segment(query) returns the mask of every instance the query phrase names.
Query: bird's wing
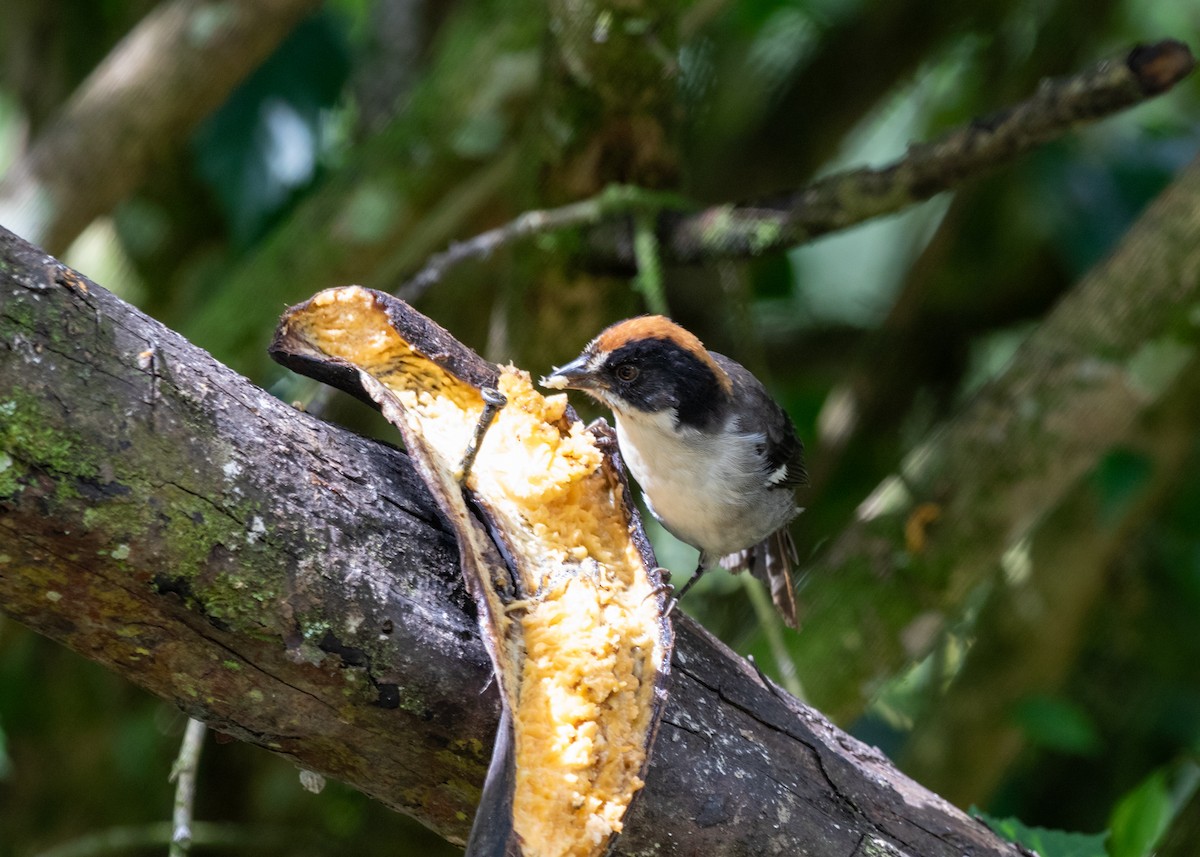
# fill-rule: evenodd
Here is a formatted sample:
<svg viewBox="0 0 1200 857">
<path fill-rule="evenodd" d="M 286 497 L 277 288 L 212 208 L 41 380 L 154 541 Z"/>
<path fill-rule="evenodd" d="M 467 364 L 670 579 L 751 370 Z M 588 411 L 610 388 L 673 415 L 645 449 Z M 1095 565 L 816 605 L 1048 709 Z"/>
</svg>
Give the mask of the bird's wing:
<svg viewBox="0 0 1200 857">
<path fill-rule="evenodd" d="M 751 413 L 767 415 L 765 419 L 753 425 L 740 425 L 743 431 L 764 434 L 764 444 L 765 476 L 772 486 L 790 488 L 807 483 L 808 479 L 804 463 L 804 449 L 789 415 L 770 395 L 754 375 L 734 360 L 714 352 L 710 352 L 718 364 L 732 379 L 735 399 L 733 412 L 741 414 Z"/>
</svg>

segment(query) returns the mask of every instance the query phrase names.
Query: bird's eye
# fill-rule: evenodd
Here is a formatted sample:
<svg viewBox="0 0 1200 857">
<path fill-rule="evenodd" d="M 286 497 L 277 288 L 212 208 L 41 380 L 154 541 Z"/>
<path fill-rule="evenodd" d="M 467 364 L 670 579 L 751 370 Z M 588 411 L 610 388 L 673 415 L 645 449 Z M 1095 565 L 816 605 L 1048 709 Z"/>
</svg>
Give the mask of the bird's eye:
<svg viewBox="0 0 1200 857">
<path fill-rule="evenodd" d="M 615 372 L 618 379 L 624 382 L 630 382 L 637 378 L 639 371 L 637 366 L 628 363 L 620 365 L 616 368 Z"/>
</svg>

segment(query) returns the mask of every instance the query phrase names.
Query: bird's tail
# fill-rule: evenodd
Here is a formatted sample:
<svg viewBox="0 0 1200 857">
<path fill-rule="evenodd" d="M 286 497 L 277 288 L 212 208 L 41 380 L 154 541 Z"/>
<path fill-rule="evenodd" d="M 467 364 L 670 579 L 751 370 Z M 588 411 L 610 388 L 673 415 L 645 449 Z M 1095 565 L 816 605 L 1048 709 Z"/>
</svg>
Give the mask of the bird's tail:
<svg viewBox="0 0 1200 857">
<path fill-rule="evenodd" d="M 774 604 L 788 626 L 794 629 L 798 628 L 795 599 L 791 573 L 792 569 L 798 562 L 798 554 L 792 537 L 785 526 L 752 547 L 733 553 L 720 559 L 719 564 L 728 571 L 735 574 L 747 570 L 768 587 Z"/>
</svg>

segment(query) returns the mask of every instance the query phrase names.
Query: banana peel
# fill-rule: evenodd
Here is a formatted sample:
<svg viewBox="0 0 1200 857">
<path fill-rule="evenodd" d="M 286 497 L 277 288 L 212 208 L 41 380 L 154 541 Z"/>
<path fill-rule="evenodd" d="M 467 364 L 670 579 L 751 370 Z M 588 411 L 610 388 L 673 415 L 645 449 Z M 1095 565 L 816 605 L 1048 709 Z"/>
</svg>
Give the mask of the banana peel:
<svg viewBox="0 0 1200 857">
<path fill-rule="evenodd" d="M 589 857 L 607 852 L 642 784 L 667 694 L 673 631 L 665 611 L 665 589 L 635 509 L 611 431 L 585 429 L 561 395 L 542 397 L 523 370 L 490 364 L 404 302 L 385 294 L 354 286 L 326 290 L 283 314 L 271 350 L 272 357 L 289 368 L 339 387 L 377 406 L 400 431 L 412 460 L 457 536 L 466 588 L 477 604 L 482 637 L 493 662 L 504 708 L 501 725 L 467 853 L 548 857 Z M 465 480 L 462 463 L 491 390 L 499 390 L 508 401 L 482 440 Z"/>
</svg>

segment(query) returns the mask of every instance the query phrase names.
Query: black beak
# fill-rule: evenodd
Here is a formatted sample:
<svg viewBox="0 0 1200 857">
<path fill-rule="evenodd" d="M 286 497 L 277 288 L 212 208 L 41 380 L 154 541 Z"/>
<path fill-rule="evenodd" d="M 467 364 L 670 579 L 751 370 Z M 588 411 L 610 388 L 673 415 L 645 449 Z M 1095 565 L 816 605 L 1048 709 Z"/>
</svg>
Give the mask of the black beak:
<svg viewBox="0 0 1200 857">
<path fill-rule="evenodd" d="M 556 368 L 552 374 L 540 380 L 540 384 L 545 387 L 558 390 L 565 389 L 575 389 L 585 391 L 597 390 L 603 385 L 589 367 L 589 356 L 585 354 L 564 366 Z"/>
</svg>

